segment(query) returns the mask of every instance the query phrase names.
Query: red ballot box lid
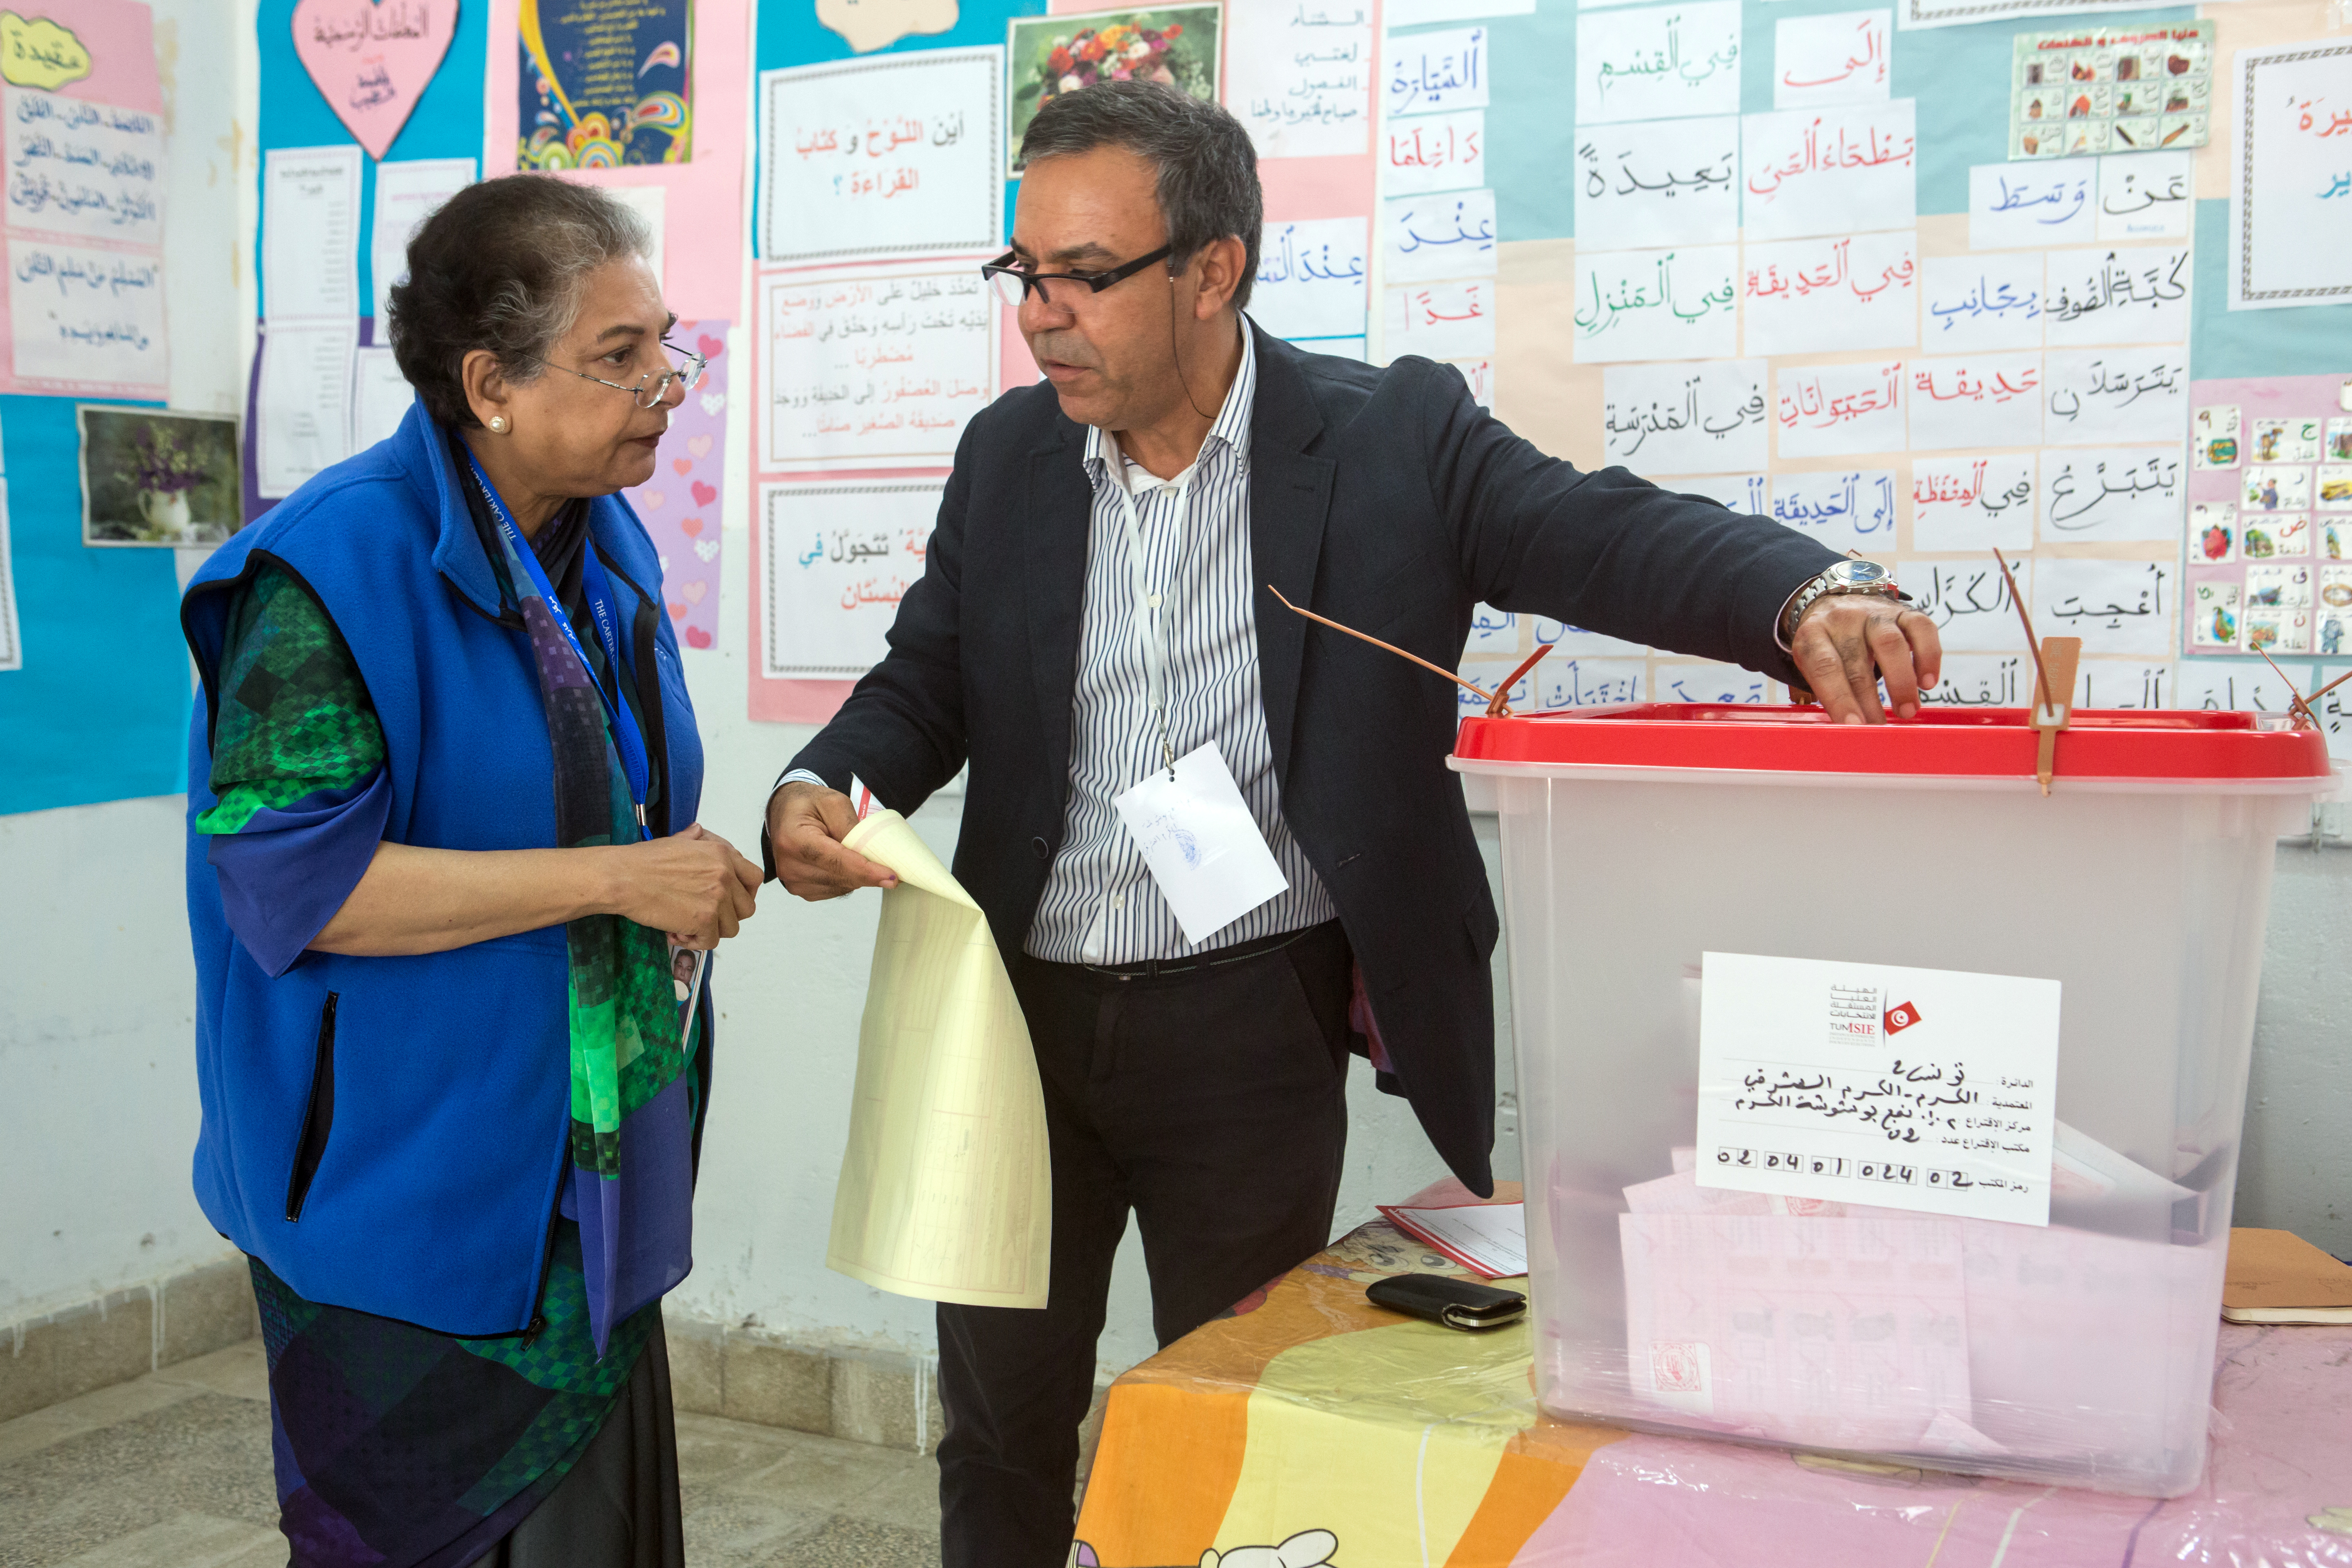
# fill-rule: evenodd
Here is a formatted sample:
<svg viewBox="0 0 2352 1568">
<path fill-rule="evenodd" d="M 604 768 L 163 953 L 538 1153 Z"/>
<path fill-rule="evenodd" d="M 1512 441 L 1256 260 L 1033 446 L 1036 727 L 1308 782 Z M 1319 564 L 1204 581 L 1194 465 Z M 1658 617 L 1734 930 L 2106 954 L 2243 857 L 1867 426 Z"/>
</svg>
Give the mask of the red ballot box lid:
<svg viewBox="0 0 2352 1568">
<path fill-rule="evenodd" d="M 1479 764 L 1537 764 L 1607 768 L 1960 777 L 2034 777 L 2038 740 L 2025 708 L 1958 709 L 1927 705 L 1915 719 L 1877 725 L 1836 724 L 1818 707 L 1685 703 L 1637 703 L 1498 719 L 1479 714 L 1461 723 L 1454 756 L 1469 771 L 1488 771 Z M 2332 771 L 2325 740 L 2316 729 L 2286 729 L 2284 716 L 2238 711 L 2076 710 L 2056 741 L 2056 779 L 2172 781 L 2321 781 Z"/>
</svg>

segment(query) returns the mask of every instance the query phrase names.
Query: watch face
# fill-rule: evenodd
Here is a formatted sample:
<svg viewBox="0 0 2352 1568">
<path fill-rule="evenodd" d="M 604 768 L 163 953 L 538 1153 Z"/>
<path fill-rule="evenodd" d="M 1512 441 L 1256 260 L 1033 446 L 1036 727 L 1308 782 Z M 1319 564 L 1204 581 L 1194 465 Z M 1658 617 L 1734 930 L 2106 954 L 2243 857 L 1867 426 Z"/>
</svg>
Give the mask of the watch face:
<svg viewBox="0 0 2352 1568">
<path fill-rule="evenodd" d="M 1848 584 L 1874 584 L 1885 581 L 1889 575 L 1887 569 L 1874 563 L 1859 560 L 1851 560 L 1838 563 L 1831 568 L 1839 579 Z"/>
</svg>

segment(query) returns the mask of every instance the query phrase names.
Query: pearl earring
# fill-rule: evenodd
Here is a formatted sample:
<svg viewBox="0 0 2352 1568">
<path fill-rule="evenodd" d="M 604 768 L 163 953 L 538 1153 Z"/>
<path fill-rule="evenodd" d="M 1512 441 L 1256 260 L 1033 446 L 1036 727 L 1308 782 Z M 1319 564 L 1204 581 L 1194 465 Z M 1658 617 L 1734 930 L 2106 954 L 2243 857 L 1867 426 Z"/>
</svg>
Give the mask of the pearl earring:
<svg viewBox="0 0 2352 1568">
<path fill-rule="evenodd" d="M 495 416 L 488 421 L 490 429 L 496 433 L 503 433 L 507 427 L 507 421 L 504 416 Z"/>
</svg>

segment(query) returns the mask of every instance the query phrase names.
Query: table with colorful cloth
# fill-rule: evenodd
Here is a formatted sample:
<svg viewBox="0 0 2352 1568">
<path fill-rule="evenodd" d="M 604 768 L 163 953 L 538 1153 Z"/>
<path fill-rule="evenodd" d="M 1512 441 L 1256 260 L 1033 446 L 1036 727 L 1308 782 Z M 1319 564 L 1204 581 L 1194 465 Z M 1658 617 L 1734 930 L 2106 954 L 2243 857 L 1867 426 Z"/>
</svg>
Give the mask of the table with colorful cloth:
<svg viewBox="0 0 2352 1568">
<path fill-rule="evenodd" d="M 1370 1305 L 1363 1287 L 1397 1273 L 1472 1275 L 1382 1220 L 1366 1225 L 1114 1383 L 1080 1510 L 1078 1563 L 1087 1568 L 1656 1568 L 1738 1563 L 1740 1568 L 2152 1568 L 2156 1563 L 2276 1568 L 2352 1568 L 2352 1327 L 2221 1327 L 2208 1472 L 2195 1491 L 2163 1501 L 1628 1430 L 1548 1415 L 1533 1398 L 1530 1324 L 1468 1335 Z M 1477 1201 L 1448 1181 L 1413 1196 L 1411 1207 Z M 1492 1201 L 1517 1202 L 1520 1192 L 1506 1183 Z"/>
</svg>

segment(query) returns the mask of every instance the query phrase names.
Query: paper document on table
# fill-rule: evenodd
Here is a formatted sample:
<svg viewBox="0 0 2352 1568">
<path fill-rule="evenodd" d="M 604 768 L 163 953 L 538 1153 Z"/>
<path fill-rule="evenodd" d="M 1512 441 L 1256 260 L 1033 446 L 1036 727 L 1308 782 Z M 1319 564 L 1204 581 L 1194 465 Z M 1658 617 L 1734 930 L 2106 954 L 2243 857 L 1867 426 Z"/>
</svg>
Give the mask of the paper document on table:
<svg viewBox="0 0 2352 1568">
<path fill-rule="evenodd" d="M 1490 1279 L 1526 1275 L 1528 1264 L 1523 1203 L 1428 1207 L 1378 1205 L 1380 1212 L 1400 1228 L 1459 1264 Z"/>
<path fill-rule="evenodd" d="M 1050 1250 L 1051 1177 L 1041 1081 L 1020 1007 L 985 918 L 977 905 L 898 813 L 882 810 L 858 823 L 844 844 L 898 874 L 898 885 L 886 891 L 863 1019 L 850 1130 L 837 1187 L 826 1260 L 828 1267 L 894 1294 L 961 1304 L 1035 1309 L 1046 1305 Z"/>
<path fill-rule="evenodd" d="M 2039 1226 L 2049 1224 L 2061 985 L 2055 980 L 1710 952 L 1703 955 L 1697 1170 L 1699 1185 L 1790 1196 L 1830 1199 Z"/>
</svg>

